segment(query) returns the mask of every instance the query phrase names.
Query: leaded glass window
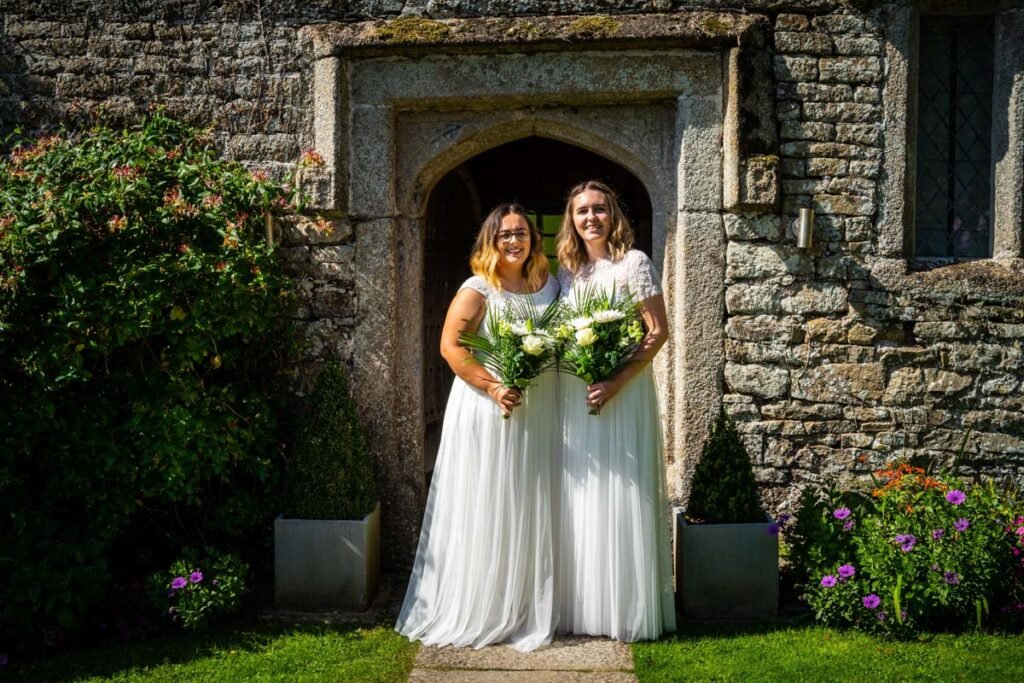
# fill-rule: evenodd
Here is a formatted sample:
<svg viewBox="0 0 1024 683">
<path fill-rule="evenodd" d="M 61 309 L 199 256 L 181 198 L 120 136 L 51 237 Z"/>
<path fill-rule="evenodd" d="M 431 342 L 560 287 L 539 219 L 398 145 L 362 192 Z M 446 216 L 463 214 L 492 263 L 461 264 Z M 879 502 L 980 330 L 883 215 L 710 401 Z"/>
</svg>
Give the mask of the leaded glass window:
<svg viewBox="0 0 1024 683">
<path fill-rule="evenodd" d="M 921 19 L 920 34 L 918 90 L 915 257 L 983 258 L 991 255 L 992 233 L 991 198 L 992 194 L 991 143 L 994 56 L 994 31 L 991 17 L 965 16 L 926 16 Z"/>
</svg>

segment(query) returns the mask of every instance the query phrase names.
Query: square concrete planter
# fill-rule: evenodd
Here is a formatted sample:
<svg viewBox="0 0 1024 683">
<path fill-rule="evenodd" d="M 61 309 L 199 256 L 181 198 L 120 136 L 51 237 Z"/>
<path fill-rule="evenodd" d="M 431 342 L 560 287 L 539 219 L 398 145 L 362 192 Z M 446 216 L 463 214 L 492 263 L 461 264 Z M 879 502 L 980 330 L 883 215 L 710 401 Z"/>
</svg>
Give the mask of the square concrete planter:
<svg viewBox="0 0 1024 683">
<path fill-rule="evenodd" d="M 366 609 L 377 593 L 380 577 L 380 503 L 363 520 L 310 520 L 279 517 L 275 520 L 274 535 L 275 581 L 275 604 L 280 609 L 319 611 L 351 609 Z"/>
<path fill-rule="evenodd" d="M 696 525 L 687 523 L 682 508 L 675 509 L 675 566 L 677 606 L 685 618 L 770 618 L 776 616 L 779 596 L 778 535 L 771 532 L 772 522 L 737 524 L 706 524 Z"/>
</svg>

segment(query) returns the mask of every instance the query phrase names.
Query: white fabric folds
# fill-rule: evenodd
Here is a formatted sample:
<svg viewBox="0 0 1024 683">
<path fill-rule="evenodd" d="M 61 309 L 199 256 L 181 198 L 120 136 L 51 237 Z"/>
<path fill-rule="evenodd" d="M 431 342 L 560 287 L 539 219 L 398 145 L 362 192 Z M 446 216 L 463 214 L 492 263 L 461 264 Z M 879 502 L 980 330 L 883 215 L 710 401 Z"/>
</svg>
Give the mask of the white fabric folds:
<svg viewBox="0 0 1024 683">
<path fill-rule="evenodd" d="M 501 641 L 525 652 L 549 643 L 557 626 L 555 595 L 553 521 L 557 512 L 552 505 L 553 491 L 561 471 L 558 459 L 561 432 L 558 410 L 558 375 L 550 370 L 525 391 L 522 403 L 508 420 L 503 420 L 498 406 L 483 392 L 456 378 L 447 403 L 441 440 L 410 583 L 396 627 L 397 632 L 426 644 L 480 647 Z M 558 292 L 553 277 L 534 297 L 539 307 L 552 303 Z M 502 294 L 487 292 L 488 306 L 502 305 Z M 478 281 L 465 284 L 480 292 Z"/>
</svg>

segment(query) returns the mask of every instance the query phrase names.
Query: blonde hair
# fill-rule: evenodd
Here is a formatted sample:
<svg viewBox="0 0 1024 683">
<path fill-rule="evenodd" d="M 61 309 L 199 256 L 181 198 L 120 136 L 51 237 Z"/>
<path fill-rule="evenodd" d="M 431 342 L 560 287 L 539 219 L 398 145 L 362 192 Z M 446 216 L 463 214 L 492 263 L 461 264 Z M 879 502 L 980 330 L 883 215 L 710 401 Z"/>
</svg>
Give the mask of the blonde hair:
<svg viewBox="0 0 1024 683">
<path fill-rule="evenodd" d="M 523 216 L 529 227 L 530 241 L 530 254 L 524 266 L 524 275 L 529 291 L 536 292 L 544 285 L 548 272 L 548 261 L 543 252 L 542 236 L 522 205 L 515 202 L 496 206 L 484 220 L 477 235 L 470 257 L 470 268 L 474 274 L 483 278 L 492 286 L 500 290 L 501 284 L 497 274 L 497 267 L 500 261 L 500 253 L 497 247 L 497 236 L 501 228 L 503 218 L 509 215 Z"/>
<path fill-rule="evenodd" d="M 617 195 L 611 187 L 599 181 L 589 180 L 577 185 L 570 190 L 557 243 L 557 254 L 560 264 L 572 273 L 577 273 L 588 261 L 587 255 L 583 240 L 576 231 L 573 213 L 573 202 L 578 195 L 589 190 L 601 192 L 605 195 L 608 206 L 609 218 L 611 226 L 607 241 L 608 249 L 613 261 L 619 261 L 634 245 L 634 234 L 628 220 L 622 212 Z"/>
</svg>

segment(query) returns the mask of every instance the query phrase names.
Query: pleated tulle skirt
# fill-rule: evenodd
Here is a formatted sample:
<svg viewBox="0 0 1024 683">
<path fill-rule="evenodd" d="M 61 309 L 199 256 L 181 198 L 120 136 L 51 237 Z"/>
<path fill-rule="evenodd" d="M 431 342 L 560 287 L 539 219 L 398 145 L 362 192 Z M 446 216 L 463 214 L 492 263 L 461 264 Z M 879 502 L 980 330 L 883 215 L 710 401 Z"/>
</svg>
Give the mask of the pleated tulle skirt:
<svg viewBox="0 0 1024 683">
<path fill-rule="evenodd" d="M 426 644 L 481 647 L 493 643 L 506 643 L 524 652 L 549 643 L 557 625 L 555 598 L 553 521 L 556 510 L 552 500 L 559 478 L 560 419 L 557 374 L 549 371 L 535 381 L 510 419 L 504 421 L 496 404 L 484 393 L 456 378 L 447 405 L 439 450 L 428 498 L 419 544 L 407 592 L 396 627 L 397 632 Z"/>
<path fill-rule="evenodd" d="M 671 568 L 670 537 L 659 408 L 651 370 L 648 366 L 596 415 L 588 415 L 585 382 L 574 377 L 563 376 L 561 384 L 563 431 L 561 515 L 557 533 L 560 563 L 557 590 L 561 604 L 559 631 L 579 634 L 602 635 L 627 642 L 657 638 L 662 632 L 676 630 Z"/>
</svg>

